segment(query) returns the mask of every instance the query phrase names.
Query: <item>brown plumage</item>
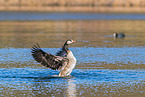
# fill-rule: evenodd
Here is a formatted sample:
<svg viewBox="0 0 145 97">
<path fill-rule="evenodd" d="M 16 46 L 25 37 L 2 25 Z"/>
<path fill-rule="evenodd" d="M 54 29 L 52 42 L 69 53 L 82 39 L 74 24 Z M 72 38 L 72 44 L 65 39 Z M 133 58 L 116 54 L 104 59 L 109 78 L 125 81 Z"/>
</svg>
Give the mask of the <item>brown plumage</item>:
<svg viewBox="0 0 145 97">
<path fill-rule="evenodd" d="M 60 69 L 64 63 L 64 62 L 68 62 L 68 59 L 64 57 L 61 57 L 53 55 L 49 53 L 44 52 L 40 47 L 37 43 L 37 45 L 33 45 L 32 50 L 31 48 L 32 52 L 31 50 L 33 58 L 38 62 L 42 64 L 41 65 L 48 67 L 54 70 L 60 70 Z"/>
<path fill-rule="evenodd" d="M 73 54 L 68 48 L 68 45 L 74 42 L 75 42 L 77 41 L 73 41 L 71 38 L 71 40 L 67 40 L 64 45 L 62 49 L 63 50 L 58 53 L 56 54 L 58 55 L 53 55 L 49 53 L 44 52 L 40 47 L 38 44 L 34 45 L 33 46 L 31 50 L 32 50 L 31 52 L 34 59 L 42 65 L 54 70 L 61 70 L 59 74 L 59 76 L 66 76 L 70 75 L 70 74 L 74 68 L 76 64 L 76 59 Z"/>
</svg>

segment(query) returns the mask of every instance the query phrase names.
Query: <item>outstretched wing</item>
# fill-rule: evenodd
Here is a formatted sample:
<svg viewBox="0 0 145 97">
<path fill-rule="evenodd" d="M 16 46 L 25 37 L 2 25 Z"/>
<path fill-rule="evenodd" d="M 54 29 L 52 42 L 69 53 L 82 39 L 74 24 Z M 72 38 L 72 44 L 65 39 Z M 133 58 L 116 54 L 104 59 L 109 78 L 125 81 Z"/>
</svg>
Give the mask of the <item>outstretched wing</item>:
<svg viewBox="0 0 145 97">
<path fill-rule="evenodd" d="M 59 51 L 56 55 L 56 56 L 67 57 L 67 52 L 66 51 L 62 49 L 62 50 Z"/>
<path fill-rule="evenodd" d="M 67 58 L 62 57 L 53 55 L 49 53 L 44 52 L 40 47 L 38 44 L 37 45 L 33 45 L 32 50 L 31 48 L 32 52 L 31 50 L 33 58 L 38 62 L 42 64 L 41 65 L 48 67 L 54 70 L 60 70 L 63 65 L 66 64 L 67 64 L 68 60 Z"/>
</svg>

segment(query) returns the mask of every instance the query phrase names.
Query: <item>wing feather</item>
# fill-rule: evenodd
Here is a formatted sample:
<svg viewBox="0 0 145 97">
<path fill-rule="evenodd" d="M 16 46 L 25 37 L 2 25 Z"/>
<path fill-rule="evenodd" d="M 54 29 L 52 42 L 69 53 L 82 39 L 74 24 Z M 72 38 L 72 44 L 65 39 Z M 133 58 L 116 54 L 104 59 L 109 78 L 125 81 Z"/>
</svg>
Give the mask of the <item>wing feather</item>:
<svg viewBox="0 0 145 97">
<path fill-rule="evenodd" d="M 67 52 L 66 51 L 62 49 L 63 50 L 61 50 L 55 55 L 57 56 L 66 57 L 67 56 Z"/>
<path fill-rule="evenodd" d="M 37 45 L 33 45 L 32 50 L 31 48 L 32 51 L 31 52 L 33 57 L 37 62 L 41 63 L 41 65 L 45 66 L 54 70 L 60 70 L 64 63 L 69 61 L 68 60 L 67 58 L 54 55 L 53 55 L 49 53 L 44 52 L 40 47 L 38 44 Z"/>
</svg>

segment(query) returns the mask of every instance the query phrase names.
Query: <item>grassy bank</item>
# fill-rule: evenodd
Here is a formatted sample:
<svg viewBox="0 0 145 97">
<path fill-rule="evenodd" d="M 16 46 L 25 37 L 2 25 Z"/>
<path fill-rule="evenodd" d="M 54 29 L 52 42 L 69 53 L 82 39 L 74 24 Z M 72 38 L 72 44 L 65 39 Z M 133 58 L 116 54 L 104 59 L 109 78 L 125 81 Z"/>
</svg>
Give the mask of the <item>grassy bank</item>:
<svg viewBox="0 0 145 97">
<path fill-rule="evenodd" d="M 0 11 L 60 11 L 83 12 L 117 12 L 144 12 L 145 14 L 145 1 L 143 0 L 0 0 Z"/>
<path fill-rule="evenodd" d="M 95 8 L 89 7 L 66 7 L 68 8 L 64 7 L 5 7 L 7 8 L 3 7 L 0 7 L 0 11 L 41 11 L 56 12 L 100 12 L 105 13 L 103 12 L 108 13 L 145 13 L 145 8 L 135 7 L 131 8 L 129 7 L 99 7 Z"/>
<path fill-rule="evenodd" d="M 113 6 L 111 7 L 117 6 L 121 6 L 125 7 L 125 6 L 127 7 L 132 6 L 130 7 L 136 6 L 141 7 L 145 7 L 145 1 L 143 0 L 0 0 L 0 6 L 29 6 L 33 7 L 36 6 L 34 7 L 38 6 L 36 7 L 40 6 L 44 7 L 49 6 L 67 6 L 65 7 L 70 6 L 94 6 L 92 7 L 97 6 Z"/>
</svg>

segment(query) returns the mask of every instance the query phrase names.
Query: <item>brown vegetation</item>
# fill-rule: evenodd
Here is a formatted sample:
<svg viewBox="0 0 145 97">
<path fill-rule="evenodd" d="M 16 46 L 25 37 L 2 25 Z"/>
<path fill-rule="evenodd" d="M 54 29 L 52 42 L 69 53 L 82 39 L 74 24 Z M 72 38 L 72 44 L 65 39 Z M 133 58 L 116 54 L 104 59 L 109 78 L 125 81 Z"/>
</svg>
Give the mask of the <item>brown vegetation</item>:
<svg viewBox="0 0 145 97">
<path fill-rule="evenodd" d="M 4 10 L 2 11 L 9 10 L 15 10 L 32 11 L 102 11 L 109 11 L 107 12 L 114 11 L 122 11 L 127 10 L 127 12 L 130 11 L 145 12 L 145 0 L 0 0 L 0 10 Z"/>
<path fill-rule="evenodd" d="M 97 6 L 95 7 L 100 6 L 121 6 L 126 7 L 124 6 L 129 7 L 130 5 L 130 7 L 134 6 L 143 7 L 145 6 L 145 1 L 143 0 L 0 0 L 0 6 L 6 6 L 4 7 L 15 6 L 22 6 L 20 7 L 24 6 L 27 7 L 25 6 L 35 7 L 42 6 L 40 7 L 55 6 L 90 6 L 94 7 Z"/>
</svg>

